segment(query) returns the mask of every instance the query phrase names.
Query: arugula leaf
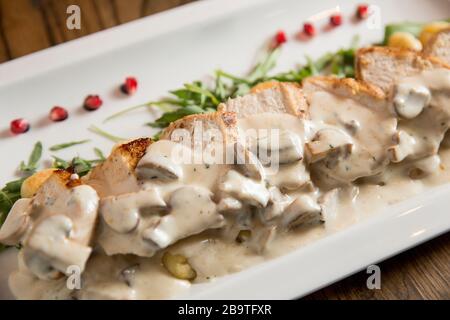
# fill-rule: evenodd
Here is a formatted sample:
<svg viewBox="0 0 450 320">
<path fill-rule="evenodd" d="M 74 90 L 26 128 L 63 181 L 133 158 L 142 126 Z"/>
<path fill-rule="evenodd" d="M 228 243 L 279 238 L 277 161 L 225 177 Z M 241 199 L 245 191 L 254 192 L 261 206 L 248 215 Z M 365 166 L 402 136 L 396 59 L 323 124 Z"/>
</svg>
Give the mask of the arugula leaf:
<svg viewBox="0 0 450 320">
<path fill-rule="evenodd" d="M 154 128 L 163 128 L 167 127 L 170 123 L 188 115 L 204 113 L 205 111 L 206 110 L 198 106 L 189 106 L 175 110 L 175 111 L 165 113 L 159 118 L 152 123 L 148 123 L 147 125 Z"/>
<path fill-rule="evenodd" d="M 216 70 L 216 76 L 220 76 L 226 78 L 230 80 L 234 83 L 237 84 L 241 83 L 245 83 L 249 84 L 250 82 L 246 79 L 235 76 L 226 72 L 222 70 L 218 70 L 217 72 Z"/>
<path fill-rule="evenodd" d="M 83 144 L 92 141 L 88 139 L 87 140 L 77 141 L 65 143 L 60 144 L 56 145 L 53 146 L 48 149 L 51 151 L 57 151 L 71 147 L 77 145 Z"/>
<path fill-rule="evenodd" d="M 4 220 L 6 217 L 6 215 L 9 211 L 13 205 L 14 202 L 13 201 L 8 193 L 2 189 L 1 191 L 0 189 L 0 212 L 2 215 L 0 218 L 0 224 L 3 224 Z"/>
<path fill-rule="evenodd" d="M 148 108 L 152 106 L 157 106 L 164 110 L 165 111 L 169 111 L 164 108 L 164 107 L 168 105 L 179 105 L 179 101 L 174 99 L 163 99 L 159 101 L 154 101 L 148 102 L 144 104 L 139 105 L 128 108 L 113 114 L 104 120 L 103 123 L 105 123 L 109 121 L 136 110 L 144 108 Z"/>
<path fill-rule="evenodd" d="M 99 148 L 94 148 L 94 152 L 97 156 L 99 159 L 99 160 L 103 161 L 107 159 L 106 158 L 103 153 Z"/>
<path fill-rule="evenodd" d="M 72 169 L 74 173 L 78 174 L 81 177 L 85 175 L 91 171 L 93 167 L 99 163 L 104 162 L 105 158 L 99 149 L 94 149 L 99 159 L 90 160 L 84 159 L 78 156 L 73 158 L 70 162 L 57 157 L 53 155 L 54 161 L 52 167 L 54 168 L 67 170 Z"/>
<path fill-rule="evenodd" d="M 54 159 L 52 166 L 53 168 L 60 169 L 64 169 L 64 170 L 69 168 L 70 167 L 70 163 L 58 157 L 54 156 L 52 156 Z"/>
<path fill-rule="evenodd" d="M 267 76 L 268 72 L 274 68 L 276 64 L 276 62 L 279 57 L 281 52 L 281 48 L 277 48 L 271 51 L 270 51 L 268 55 L 259 63 L 257 65 L 254 69 L 253 71 L 248 77 L 247 81 L 252 84 L 256 82 L 261 79 L 263 79 Z"/>
<path fill-rule="evenodd" d="M 279 74 L 272 77 L 270 79 L 281 81 L 287 81 L 300 82 L 307 77 L 319 74 L 333 74 L 339 77 L 354 77 L 355 73 L 354 71 L 355 55 L 357 45 L 360 37 L 356 36 L 352 38 L 351 46 L 347 49 L 341 49 L 333 53 L 329 52 L 314 61 L 310 57 L 306 57 L 307 61 L 306 65 L 296 70 L 292 70 L 288 72 Z"/>
<path fill-rule="evenodd" d="M 216 72 L 215 89 L 215 94 L 218 98 L 220 101 L 224 101 L 224 100 L 226 97 L 226 91 L 225 84 L 220 73 L 218 72 Z"/>
<path fill-rule="evenodd" d="M 89 129 L 90 131 L 99 135 L 114 142 L 118 142 L 122 141 L 127 140 L 127 139 L 116 136 L 109 133 L 97 127 L 92 125 Z"/>
<path fill-rule="evenodd" d="M 37 169 L 39 160 L 41 159 L 43 147 L 41 142 L 37 142 L 34 147 L 32 153 L 31 152 L 27 165 L 23 160 L 20 164 L 20 171 L 27 174 L 33 174 Z"/>
<path fill-rule="evenodd" d="M 70 166 L 74 169 L 74 173 L 78 174 L 81 177 L 85 175 L 90 172 L 92 168 L 94 163 L 96 163 L 96 161 L 91 161 L 83 159 L 79 157 L 75 157 L 72 161 Z"/>
<path fill-rule="evenodd" d="M 16 180 L 6 183 L 5 187 L 1 190 L 10 194 L 20 193 L 21 188 L 23 181 L 27 178 L 23 178 Z"/>
<path fill-rule="evenodd" d="M 159 132 L 155 134 L 152 138 L 152 140 L 157 141 L 159 140 L 162 133 L 162 131 L 159 131 Z"/>
<path fill-rule="evenodd" d="M 202 84 L 192 83 L 194 84 L 186 84 L 184 85 L 187 90 L 191 93 L 195 93 L 200 94 L 200 103 L 202 106 L 205 102 L 206 97 L 207 98 L 211 99 L 212 103 L 217 106 L 220 102 L 215 96 L 212 92 L 202 87 Z"/>
</svg>

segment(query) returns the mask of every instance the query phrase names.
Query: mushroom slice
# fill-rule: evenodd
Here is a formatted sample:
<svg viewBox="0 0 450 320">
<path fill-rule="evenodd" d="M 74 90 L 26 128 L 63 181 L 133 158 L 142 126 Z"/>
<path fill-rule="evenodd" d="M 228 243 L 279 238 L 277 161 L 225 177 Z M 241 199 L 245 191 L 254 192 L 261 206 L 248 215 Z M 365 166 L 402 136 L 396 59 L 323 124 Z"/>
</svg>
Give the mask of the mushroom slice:
<svg viewBox="0 0 450 320">
<path fill-rule="evenodd" d="M 226 197 L 226 198 L 221 199 L 219 203 L 217 208 L 219 212 L 230 212 L 242 210 L 243 206 L 242 202 L 234 198 L 230 197 Z"/>
<path fill-rule="evenodd" d="M 282 214 L 286 208 L 292 201 L 289 196 L 282 194 L 280 190 L 276 187 L 269 187 L 270 198 L 269 203 L 267 207 L 260 210 L 261 217 L 263 222 L 271 221 Z"/>
<path fill-rule="evenodd" d="M 262 183 L 257 183 L 250 179 L 245 177 L 234 170 L 229 170 L 224 178 L 224 181 L 220 184 L 219 189 L 224 192 L 241 201 L 246 202 L 249 204 L 261 207 L 265 207 L 269 200 L 269 193 L 264 184 Z"/>
<path fill-rule="evenodd" d="M 143 190 L 136 193 L 133 193 L 109 197 L 102 199 L 100 207 L 100 212 L 107 225 L 111 227 L 114 230 L 120 233 L 127 233 L 132 231 L 138 226 L 140 219 L 140 211 L 144 209 L 149 209 L 162 208 L 166 206 L 157 189 L 151 189 Z"/>
<path fill-rule="evenodd" d="M 415 161 L 412 166 L 409 170 L 408 174 L 411 179 L 420 179 L 425 177 L 437 171 L 441 163 L 441 159 L 440 159 L 439 155 L 435 155 L 428 157 Z"/>
<path fill-rule="evenodd" d="M 182 178 L 183 172 L 181 165 L 176 163 L 171 159 L 167 156 L 160 154 L 148 152 L 139 162 L 136 168 L 136 173 L 138 178 L 144 180 L 151 180 L 155 179 L 168 180 L 176 180 Z"/>
<path fill-rule="evenodd" d="M 262 165 L 257 156 L 244 147 L 240 143 L 235 143 L 234 147 L 234 151 L 236 156 L 236 163 L 235 165 L 239 171 L 247 177 L 260 181 L 265 178 L 264 169 Z"/>
<path fill-rule="evenodd" d="M 211 192 L 204 188 L 192 186 L 187 186 L 178 189 L 172 193 L 169 203 L 171 210 L 169 214 L 161 218 L 154 224 L 143 231 L 142 235 L 143 239 L 151 241 L 159 246 L 159 248 L 165 248 L 170 245 L 183 238 L 200 233 L 208 229 L 215 228 L 221 228 L 224 224 L 224 217 L 217 212 L 216 204 L 211 199 Z"/>
<path fill-rule="evenodd" d="M 286 209 L 282 216 L 281 223 L 282 227 L 293 227 L 302 224 L 317 222 L 321 221 L 321 208 L 316 201 L 309 196 L 305 195 L 301 195 L 294 200 Z"/>
<path fill-rule="evenodd" d="M 6 245 L 14 246 L 18 244 L 28 228 L 30 224 L 30 220 L 29 213 L 28 209 L 30 208 L 31 199 L 26 198 L 17 200 L 11 209 L 3 225 L 0 230 L 0 242 Z"/>
<path fill-rule="evenodd" d="M 416 144 L 416 140 L 414 138 L 404 131 L 399 131 L 394 135 L 394 140 L 397 144 L 388 148 L 388 152 L 390 160 L 395 163 L 401 162 L 407 157 L 414 152 L 414 148 Z"/>
<path fill-rule="evenodd" d="M 339 189 L 336 188 L 328 191 L 320 197 L 318 202 L 321 208 L 322 219 L 327 222 L 330 221 L 334 221 L 336 218 L 337 211 L 339 198 Z"/>
<path fill-rule="evenodd" d="M 353 149 L 352 139 L 339 130 L 333 129 L 323 129 L 318 131 L 312 140 L 312 141 L 305 144 L 306 150 L 308 155 L 308 159 L 310 163 L 314 163 L 320 161 L 324 159 L 330 155 L 347 155 L 351 153 Z"/>
<path fill-rule="evenodd" d="M 84 270 L 86 262 L 92 250 L 91 248 L 76 242 L 71 239 L 71 235 L 74 231 L 74 226 L 72 221 L 69 217 L 62 215 L 53 215 L 42 220 L 35 226 L 24 244 L 24 261 L 28 269 L 38 277 L 44 280 L 54 279 L 55 275 L 55 270 L 65 274 L 69 266 L 78 266 L 82 272 Z"/>
<path fill-rule="evenodd" d="M 431 94 L 428 88 L 424 86 L 420 85 L 416 85 L 409 83 L 401 83 L 396 86 L 395 91 L 395 95 L 393 101 L 394 107 L 396 111 L 399 116 L 405 119 L 412 119 L 418 116 L 423 110 L 430 102 L 431 98 Z"/>
<path fill-rule="evenodd" d="M 302 141 L 298 135 L 288 130 L 283 129 L 277 130 L 278 134 L 274 137 L 272 136 L 265 136 L 261 137 L 257 140 L 258 150 L 260 156 L 270 156 L 270 160 L 274 158 L 279 160 L 279 164 L 283 164 L 295 162 L 301 160 L 303 157 L 303 152 Z"/>
<path fill-rule="evenodd" d="M 53 267 L 49 262 L 45 255 L 25 247 L 21 251 L 20 260 L 23 265 L 23 267 L 33 278 L 37 277 L 39 279 L 48 281 L 51 280 L 55 280 L 59 279 L 63 277 L 63 273 Z"/>
<path fill-rule="evenodd" d="M 299 161 L 294 163 L 281 166 L 277 171 L 272 174 L 268 175 L 267 179 L 271 185 L 274 185 L 283 190 L 297 190 L 306 187 L 311 181 L 309 172 L 305 165 L 303 161 Z"/>
<path fill-rule="evenodd" d="M 197 277 L 197 273 L 192 267 L 189 263 L 187 258 L 185 256 L 178 254 L 172 254 L 167 252 L 162 256 L 162 261 L 163 265 L 169 273 L 178 279 L 185 280 L 193 281 Z"/>
</svg>

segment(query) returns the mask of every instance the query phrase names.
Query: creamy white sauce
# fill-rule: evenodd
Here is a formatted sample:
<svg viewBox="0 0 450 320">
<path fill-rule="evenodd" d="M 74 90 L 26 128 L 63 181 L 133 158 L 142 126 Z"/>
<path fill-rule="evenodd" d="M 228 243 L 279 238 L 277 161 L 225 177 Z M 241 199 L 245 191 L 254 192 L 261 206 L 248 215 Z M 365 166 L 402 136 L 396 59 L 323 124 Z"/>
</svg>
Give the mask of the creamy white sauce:
<svg viewBox="0 0 450 320">
<path fill-rule="evenodd" d="M 0 300 L 11 300 L 15 297 L 12 293 L 9 287 L 9 278 L 11 274 L 17 270 L 17 249 L 13 248 L 9 248 L 0 254 L 0 264 L 2 272 L 0 274 Z"/>
<path fill-rule="evenodd" d="M 122 159 L 118 158 L 108 168 L 114 174 L 93 177 L 90 183 L 100 194 L 99 227 L 96 233 L 95 246 L 82 277 L 82 289 L 73 291 L 66 289 L 66 278 L 49 281 L 38 280 L 23 263 L 23 257 L 19 257 L 19 270 L 11 274 L 10 287 L 15 297 L 23 299 L 159 299 L 172 298 L 185 292 L 193 285 L 236 272 L 279 256 L 368 218 L 381 209 L 422 192 L 429 187 L 449 182 L 450 176 L 450 150 L 443 149 L 437 154 L 438 147 L 448 126 L 447 111 L 450 93 L 449 71 L 437 70 L 400 81 L 401 83 L 425 86 L 431 91 L 430 110 L 427 105 L 418 113 L 417 100 L 407 118 L 400 121 L 399 128 L 418 139 L 418 135 L 426 135 L 430 142 L 418 143 L 402 163 L 390 164 L 388 148 L 396 144 L 397 117 L 389 105 L 371 108 L 353 100 L 340 98 L 323 91 L 316 92 L 310 99 L 310 119 L 305 120 L 286 114 L 262 113 L 242 118 L 238 121 L 239 137 L 244 141 L 247 137 L 243 134 L 249 129 L 282 129 L 286 138 L 281 147 L 285 161 L 275 168 L 266 163 L 264 168 L 251 168 L 260 172 L 247 177 L 241 167 L 231 165 L 189 164 L 181 163 L 173 151 L 180 146 L 172 141 L 160 141 L 151 145 L 137 167 L 138 177 L 130 176 Z M 165 251 L 185 256 L 198 275 L 193 282 L 176 279 L 162 266 L 161 257 Z M 329 139 L 322 130 L 332 130 L 344 138 L 333 140 L 334 145 L 328 147 L 319 139 Z M 316 143 L 309 148 L 318 154 L 304 154 L 295 139 L 303 144 Z M 304 221 L 306 213 L 317 221 L 297 225 L 296 221 Z M 241 231 L 252 231 L 250 238 L 239 238 Z M 441 128 L 436 129 L 436 121 L 446 122 Z M 342 140 L 347 149 L 338 150 Z M 113 205 L 119 201 L 121 210 Z M 265 219 L 256 219 L 260 213 Z M 336 162 L 330 167 L 330 159 Z"/>
<path fill-rule="evenodd" d="M 439 70 L 425 71 L 418 75 L 405 78 L 401 80 L 401 85 L 407 85 L 413 88 L 428 88 L 431 92 L 431 98 L 421 112 L 415 117 L 411 119 L 400 119 L 399 124 L 399 130 L 407 133 L 412 139 L 412 143 L 411 151 L 406 156 L 407 159 L 418 159 L 428 155 L 436 153 L 444 136 L 450 125 L 449 91 L 450 85 L 450 72 L 445 69 L 437 69 Z"/>
</svg>

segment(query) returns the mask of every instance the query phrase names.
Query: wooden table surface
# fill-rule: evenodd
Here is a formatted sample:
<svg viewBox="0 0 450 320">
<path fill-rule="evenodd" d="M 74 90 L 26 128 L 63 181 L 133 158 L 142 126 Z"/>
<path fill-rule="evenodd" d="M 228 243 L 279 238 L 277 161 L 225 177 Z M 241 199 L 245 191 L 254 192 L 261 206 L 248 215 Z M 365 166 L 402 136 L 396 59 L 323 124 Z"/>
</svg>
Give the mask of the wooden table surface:
<svg viewBox="0 0 450 320">
<path fill-rule="evenodd" d="M 95 32 L 192 1 L 193 0 L 0 0 L 0 63 Z M 305 299 L 450 299 L 450 232 L 431 241 L 379 264 L 381 271 L 381 290 L 369 290 L 366 286 L 366 281 L 368 276 L 365 272 L 361 272 L 310 295 Z M 67 17 L 66 8 L 73 3 L 79 5 L 82 11 L 82 29 L 71 31 L 64 26 Z"/>
</svg>

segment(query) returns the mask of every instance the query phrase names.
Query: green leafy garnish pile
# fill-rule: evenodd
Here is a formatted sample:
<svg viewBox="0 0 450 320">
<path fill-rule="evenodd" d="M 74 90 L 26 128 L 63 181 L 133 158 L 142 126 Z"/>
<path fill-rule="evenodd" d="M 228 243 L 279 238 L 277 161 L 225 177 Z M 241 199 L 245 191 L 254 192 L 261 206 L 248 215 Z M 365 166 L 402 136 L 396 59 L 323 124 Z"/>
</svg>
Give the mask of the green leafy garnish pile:
<svg viewBox="0 0 450 320">
<path fill-rule="evenodd" d="M 71 161 L 67 161 L 53 155 L 54 160 L 52 166 L 53 168 L 66 170 L 70 169 L 81 177 L 86 175 L 91 171 L 93 167 L 105 160 L 105 157 L 99 148 L 94 148 L 94 151 L 98 158 L 91 160 L 84 159 L 78 156 L 74 157 Z"/>
<path fill-rule="evenodd" d="M 185 84 L 182 88 L 170 91 L 170 95 L 159 100 L 128 108 L 110 116 L 105 121 L 117 118 L 127 113 L 141 108 L 158 107 L 164 112 L 158 119 L 146 125 L 156 128 L 165 129 L 170 123 L 188 115 L 212 112 L 216 111 L 219 104 L 233 98 L 247 94 L 252 87 L 262 82 L 273 80 L 288 82 L 300 82 L 307 77 L 322 74 L 331 74 L 341 77 L 354 77 L 354 66 L 355 54 L 358 38 L 355 37 L 350 47 L 333 53 L 328 53 L 314 61 L 307 57 L 308 63 L 293 70 L 273 75 L 268 74 L 275 66 L 281 50 L 280 48 L 271 49 L 246 77 L 235 76 L 222 70 L 217 70 L 210 85 L 200 81 Z M 154 138 L 158 138 L 158 133 Z M 104 132 L 100 133 L 105 136 Z"/>
</svg>

